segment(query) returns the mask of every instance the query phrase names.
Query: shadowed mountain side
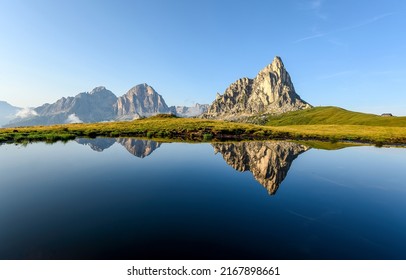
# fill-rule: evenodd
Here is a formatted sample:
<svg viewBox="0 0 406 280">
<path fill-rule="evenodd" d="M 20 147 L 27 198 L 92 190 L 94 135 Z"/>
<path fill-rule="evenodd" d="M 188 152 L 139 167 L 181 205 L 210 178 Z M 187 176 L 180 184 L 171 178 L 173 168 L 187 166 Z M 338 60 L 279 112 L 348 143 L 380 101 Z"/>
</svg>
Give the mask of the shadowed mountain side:
<svg viewBox="0 0 406 280">
<path fill-rule="evenodd" d="M 11 119 L 15 117 L 16 113 L 21 110 L 21 108 L 15 107 L 4 101 L 0 101 L 0 127 L 8 123 Z"/>
<path fill-rule="evenodd" d="M 140 140 L 129 138 L 118 138 L 117 141 L 119 143 L 127 149 L 127 151 L 137 157 L 142 158 L 149 156 L 153 151 L 160 147 L 161 143 L 156 142 L 151 140 Z"/>
<path fill-rule="evenodd" d="M 22 114 L 14 116 L 6 126 L 11 127 L 39 125 L 66 124 L 67 123 L 85 123 L 104 122 L 118 120 L 131 120 L 139 118 L 142 116 L 150 116 L 162 113 L 176 113 L 175 107 L 168 107 L 165 102 L 162 96 L 155 91 L 152 87 L 144 83 L 131 88 L 125 95 L 118 97 L 104 87 L 96 87 L 90 92 L 83 92 L 73 97 L 62 98 L 51 104 L 47 104 L 31 109 L 33 113 L 27 116 Z"/>
<path fill-rule="evenodd" d="M 110 91 L 101 86 L 95 88 L 90 92 L 82 92 L 73 97 L 62 98 L 51 104 L 46 103 L 41 106 L 32 109 L 34 114 L 28 116 L 17 117 L 11 120 L 7 127 L 20 126 L 45 125 L 75 123 L 85 123 L 109 121 L 115 118 L 115 114 L 113 106 L 117 101 L 117 97 Z"/>
<path fill-rule="evenodd" d="M 250 171 L 256 180 L 267 189 L 269 194 L 271 195 L 275 194 L 280 184 L 284 180 L 293 161 L 302 153 L 311 148 L 297 143 L 282 141 L 273 142 L 251 142 L 229 143 L 218 143 L 212 144 L 216 153 L 220 152 L 227 164 L 228 164 L 238 171 Z"/>
</svg>

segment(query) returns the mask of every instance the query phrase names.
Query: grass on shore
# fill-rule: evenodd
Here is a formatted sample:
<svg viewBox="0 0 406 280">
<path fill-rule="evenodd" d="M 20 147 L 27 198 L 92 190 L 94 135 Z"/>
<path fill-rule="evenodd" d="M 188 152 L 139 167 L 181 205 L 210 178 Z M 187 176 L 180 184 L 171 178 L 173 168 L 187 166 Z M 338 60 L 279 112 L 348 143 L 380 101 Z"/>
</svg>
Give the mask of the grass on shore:
<svg viewBox="0 0 406 280">
<path fill-rule="evenodd" d="M 383 117 L 378 115 L 349 111 L 338 107 L 329 106 L 325 107 L 316 107 L 304 110 L 300 110 L 286 113 L 281 115 L 268 117 L 266 125 L 275 126 L 306 125 L 356 125 L 394 127 L 406 127 L 406 117 Z"/>
<path fill-rule="evenodd" d="M 87 137 L 92 138 L 100 136 L 105 137 L 143 137 L 157 139 L 170 139 L 184 141 L 209 141 L 287 139 L 294 140 L 317 140 L 333 142 L 348 141 L 371 143 L 376 145 L 393 144 L 406 144 L 406 125 L 392 126 L 388 125 L 382 126 L 370 125 L 336 124 L 319 124 L 279 126 L 265 125 L 267 126 L 211 120 L 187 118 L 181 118 L 159 115 L 154 117 L 124 122 L 112 122 L 85 124 L 74 124 L 9 128 L 0 129 L 0 143 L 9 142 L 25 143 L 39 141 L 53 142 L 58 141 L 67 141 L 79 137 Z"/>
</svg>

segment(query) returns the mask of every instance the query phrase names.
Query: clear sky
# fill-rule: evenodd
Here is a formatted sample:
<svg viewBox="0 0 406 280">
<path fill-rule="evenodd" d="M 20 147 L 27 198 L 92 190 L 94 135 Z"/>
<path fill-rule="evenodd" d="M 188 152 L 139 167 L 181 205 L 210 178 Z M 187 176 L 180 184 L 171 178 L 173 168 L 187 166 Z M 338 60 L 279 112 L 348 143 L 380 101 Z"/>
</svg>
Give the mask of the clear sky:
<svg viewBox="0 0 406 280">
<path fill-rule="evenodd" d="M 137 84 L 147 82 L 164 97 L 168 105 L 190 105 L 194 102 L 211 103 L 217 92 L 223 93 L 229 84 L 242 77 L 253 77 L 277 55 L 281 56 L 299 95 L 313 105 L 335 105 L 352 110 L 376 113 L 390 112 L 399 115 L 406 115 L 406 1 L 396 0 L 340 0 L 278 0 L 247 1 L 207 0 L 201 1 L 161 0 L 130 1 L 52 0 L 0 0 L 0 99 L 17 106 L 38 106 L 46 102 L 51 103 L 63 96 L 72 96 L 100 85 L 104 86 L 119 96 Z"/>
</svg>

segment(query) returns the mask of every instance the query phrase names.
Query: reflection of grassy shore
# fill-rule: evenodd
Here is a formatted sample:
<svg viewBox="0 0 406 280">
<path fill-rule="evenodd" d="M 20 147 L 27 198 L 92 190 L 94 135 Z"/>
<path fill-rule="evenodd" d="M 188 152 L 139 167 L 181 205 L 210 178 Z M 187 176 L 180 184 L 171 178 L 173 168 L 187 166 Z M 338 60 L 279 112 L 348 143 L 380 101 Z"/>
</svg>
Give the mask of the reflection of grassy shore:
<svg viewBox="0 0 406 280">
<path fill-rule="evenodd" d="M 65 141 L 79 137 L 95 137 L 99 136 L 110 137 L 142 137 L 191 141 L 242 140 L 288 139 L 297 140 L 319 140 L 332 142 L 345 141 L 351 141 L 369 143 L 380 145 L 385 144 L 406 144 L 406 126 L 395 126 L 323 124 L 276 126 L 266 126 L 210 120 L 158 116 L 129 122 L 112 122 L 88 124 L 72 124 L 48 126 L 42 126 L 11 128 L 0 129 L 0 142 L 16 142 L 23 143 L 37 141 L 53 142 L 58 141 Z"/>
</svg>

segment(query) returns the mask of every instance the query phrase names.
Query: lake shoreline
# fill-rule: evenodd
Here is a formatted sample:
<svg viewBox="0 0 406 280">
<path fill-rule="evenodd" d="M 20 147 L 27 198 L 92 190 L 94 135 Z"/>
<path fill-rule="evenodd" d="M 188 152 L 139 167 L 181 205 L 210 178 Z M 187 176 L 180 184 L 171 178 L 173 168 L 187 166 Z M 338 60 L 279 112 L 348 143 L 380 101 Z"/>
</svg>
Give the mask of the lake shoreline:
<svg viewBox="0 0 406 280">
<path fill-rule="evenodd" d="M 303 141 L 342 142 L 365 144 L 370 144 L 378 146 L 388 145 L 395 146 L 401 146 L 406 145 L 406 127 L 392 127 L 357 125 L 302 125 L 280 126 L 269 126 L 213 120 L 159 117 L 152 117 L 144 119 L 122 122 L 90 123 L 21 127 L 0 129 L 0 143 L 25 143 L 41 141 L 49 142 L 68 141 L 80 137 L 90 138 L 101 137 L 136 137 L 184 142 L 206 142 L 217 141 L 286 140 Z"/>
</svg>

